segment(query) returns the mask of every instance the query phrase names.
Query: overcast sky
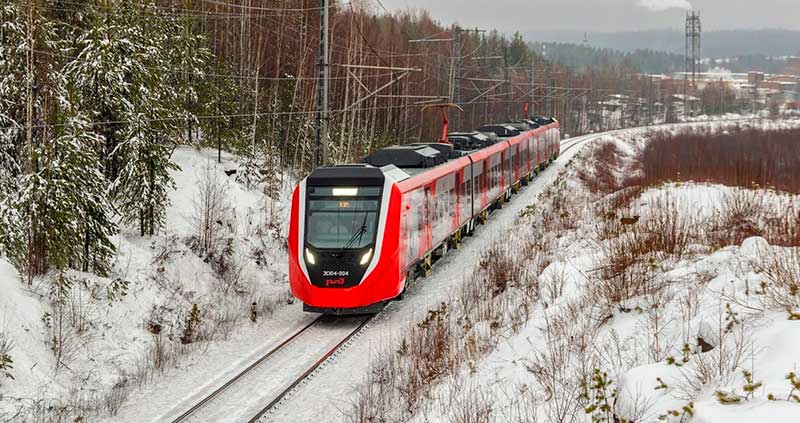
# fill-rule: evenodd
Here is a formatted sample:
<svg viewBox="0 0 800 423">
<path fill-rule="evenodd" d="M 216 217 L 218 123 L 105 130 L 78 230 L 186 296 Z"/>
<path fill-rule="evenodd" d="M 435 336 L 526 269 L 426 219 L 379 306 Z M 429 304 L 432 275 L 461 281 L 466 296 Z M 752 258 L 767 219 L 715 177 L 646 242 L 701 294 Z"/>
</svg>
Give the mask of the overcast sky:
<svg viewBox="0 0 800 423">
<path fill-rule="evenodd" d="M 423 8 L 429 10 L 433 16 L 446 24 L 457 22 L 463 26 L 474 27 L 497 28 L 504 32 L 549 30 L 606 31 L 622 31 L 648 29 L 683 28 L 686 10 L 693 8 L 700 11 L 704 30 L 735 29 L 781 28 L 800 30 L 800 0 L 483 0 L 380 0 L 390 10 L 413 8 Z"/>
</svg>

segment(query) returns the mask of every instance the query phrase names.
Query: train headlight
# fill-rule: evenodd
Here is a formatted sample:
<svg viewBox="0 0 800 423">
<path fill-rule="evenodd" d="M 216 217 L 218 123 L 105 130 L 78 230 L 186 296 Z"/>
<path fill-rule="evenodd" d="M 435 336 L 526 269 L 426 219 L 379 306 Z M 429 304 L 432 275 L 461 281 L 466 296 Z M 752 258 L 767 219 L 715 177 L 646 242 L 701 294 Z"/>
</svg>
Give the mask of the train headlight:
<svg viewBox="0 0 800 423">
<path fill-rule="evenodd" d="M 371 258 L 373 251 L 371 247 L 364 255 L 363 254 L 360 260 L 360 265 L 362 265 L 363 266 L 367 264 Z"/>
<path fill-rule="evenodd" d="M 307 248 L 305 250 L 306 260 L 309 264 L 314 265 L 316 264 L 316 262 L 314 254 Z"/>
<path fill-rule="evenodd" d="M 332 188 L 332 192 L 333 196 L 356 196 L 358 193 L 358 188 L 344 188 L 339 187 L 335 188 Z"/>
</svg>

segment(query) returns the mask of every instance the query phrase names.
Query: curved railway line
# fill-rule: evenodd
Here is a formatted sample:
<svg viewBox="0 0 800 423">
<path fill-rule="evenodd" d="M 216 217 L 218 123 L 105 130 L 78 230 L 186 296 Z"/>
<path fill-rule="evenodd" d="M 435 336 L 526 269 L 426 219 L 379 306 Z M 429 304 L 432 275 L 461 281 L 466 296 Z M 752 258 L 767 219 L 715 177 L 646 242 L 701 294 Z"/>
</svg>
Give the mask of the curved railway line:
<svg viewBox="0 0 800 423">
<path fill-rule="evenodd" d="M 292 333 L 282 341 L 259 358 L 171 421 L 177 423 L 215 421 L 222 413 L 226 420 L 245 421 L 252 423 L 260 421 L 296 388 L 332 357 L 350 343 L 378 314 L 343 318 L 321 315 Z M 314 349 L 303 345 L 308 342 L 327 345 L 323 350 L 318 350 L 315 355 L 307 355 L 308 359 L 302 360 L 308 367 L 288 369 L 281 356 L 289 356 L 300 359 L 292 350 L 305 350 Z M 601 134 L 593 134 L 569 139 L 562 141 L 562 153 L 580 144 L 587 142 Z M 246 382 L 253 379 L 263 379 L 259 384 L 270 385 L 265 389 L 257 393 L 255 389 L 246 389 L 250 385 Z M 293 375 L 277 384 L 275 375 L 285 375 L 291 371 Z M 226 412 L 233 407 L 246 414 L 234 416 Z M 240 394 L 246 394 L 249 398 L 241 398 Z M 335 331 L 339 336 L 332 336 Z"/>
<path fill-rule="evenodd" d="M 252 423 L 261 421 L 278 405 L 300 385 L 329 360 L 344 349 L 359 335 L 378 314 L 346 317 L 336 317 L 320 315 L 294 332 L 247 367 L 171 421 L 174 423 L 218 421 L 245 421 Z M 561 154 L 575 147 L 586 144 L 602 136 L 616 133 L 618 130 L 561 140 Z"/>
</svg>

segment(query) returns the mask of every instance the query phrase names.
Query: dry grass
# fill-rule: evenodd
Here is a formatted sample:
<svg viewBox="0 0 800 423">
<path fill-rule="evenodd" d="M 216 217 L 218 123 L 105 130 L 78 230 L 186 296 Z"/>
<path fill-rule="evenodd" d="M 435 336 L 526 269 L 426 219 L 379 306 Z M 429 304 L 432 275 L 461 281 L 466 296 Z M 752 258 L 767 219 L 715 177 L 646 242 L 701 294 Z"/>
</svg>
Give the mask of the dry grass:
<svg viewBox="0 0 800 423">
<path fill-rule="evenodd" d="M 14 380 L 11 371 L 13 368 L 13 360 L 11 354 L 14 347 L 14 343 L 4 332 L 0 331 L 0 388 L 5 380 Z"/>
<path fill-rule="evenodd" d="M 591 193 L 604 193 L 615 192 L 621 188 L 618 176 L 622 162 L 622 153 L 615 142 L 605 141 L 592 150 L 589 160 L 594 166 L 589 169 L 581 168 L 578 172 L 578 177 L 584 184 Z"/>
<path fill-rule="evenodd" d="M 793 195 L 780 194 L 773 191 L 758 189 L 739 189 L 726 194 L 719 209 L 715 211 L 713 218 L 705 225 L 706 243 L 716 248 L 732 245 L 739 245 L 747 238 L 754 236 L 764 237 L 771 245 L 790 246 L 800 246 L 800 211 L 798 211 L 797 202 Z"/>
<path fill-rule="evenodd" d="M 545 245 L 545 241 L 524 244 L 522 238 L 515 238 L 514 243 L 507 240 L 495 242 L 482 254 L 476 267 L 457 290 L 451 300 L 430 311 L 424 320 L 414 325 L 401 339 L 397 348 L 379 356 L 373 364 L 346 417 L 349 422 L 403 422 L 414 414 L 424 399 L 429 398 L 434 385 L 465 368 L 475 370 L 473 366 L 496 346 L 498 341 L 509 334 L 518 331 L 530 316 L 531 306 L 538 300 L 539 282 L 533 273 L 545 263 L 536 249 L 524 249 L 520 246 Z M 450 414 L 450 420 L 458 422 L 476 422 L 493 421 L 491 409 L 478 392 L 471 392 Z"/>
<path fill-rule="evenodd" d="M 665 132 L 656 132 L 649 134 L 650 141 L 639 156 L 643 172 L 642 183 L 647 186 L 657 185 L 665 181 L 683 180 L 706 181 L 747 188 L 755 185 L 798 194 L 800 189 L 800 145 L 797 141 L 800 136 L 800 129 L 763 130 L 734 127 L 722 132 L 706 129 L 686 130 L 676 134 Z"/>
<path fill-rule="evenodd" d="M 631 210 L 623 211 L 619 216 L 613 212 L 607 212 L 599 223 L 597 233 L 601 254 L 597 256 L 592 288 L 595 293 L 605 304 L 625 310 L 627 301 L 641 296 L 655 294 L 666 285 L 657 277 L 659 262 L 680 259 L 686 254 L 693 239 L 696 225 L 693 219 L 682 214 L 678 205 L 672 197 L 666 195 L 655 198 L 649 205 L 644 216 L 635 215 Z"/>
<path fill-rule="evenodd" d="M 796 247 L 788 248 L 776 248 L 764 248 L 759 251 L 758 257 L 752 260 L 751 264 L 755 270 L 766 278 L 762 282 L 758 293 L 762 296 L 765 306 L 790 310 L 800 307 L 800 248 Z"/>
</svg>

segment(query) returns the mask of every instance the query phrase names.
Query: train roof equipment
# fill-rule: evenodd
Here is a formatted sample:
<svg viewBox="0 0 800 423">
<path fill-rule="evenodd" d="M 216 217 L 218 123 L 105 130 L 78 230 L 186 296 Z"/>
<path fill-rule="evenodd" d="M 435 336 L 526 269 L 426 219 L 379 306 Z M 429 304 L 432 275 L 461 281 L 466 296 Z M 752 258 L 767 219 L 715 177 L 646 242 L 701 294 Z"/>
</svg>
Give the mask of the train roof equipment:
<svg viewBox="0 0 800 423">
<path fill-rule="evenodd" d="M 550 117 L 540 116 L 535 116 L 531 118 L 534 122 L 542 126 L 548 125 L 556 122 L 555 118 Z"/>
<path fill-rule="evenodd" d="M 514 119 L 516 120 L 511 120 L 504 124 L 517 128 L 522 131 L 525 131 L 539 128 L 541 125 L 532 120 L 526 119 Z"/>
<path fill-rule="evenodd" d="M 423 106 L 422 109 L 423 113 L 427 109 L 435 107 L 440 109 L 441 114 L 442 118 L 442 133 L 441 137 L 438 141 L 442 143 L 447 143 L 447 136 L 449 124 L 446 111 L 449 108 L 454 108 L 463 113 L 463 108 L 455 103 L 440 103 L 438 104 L 431 104 Z"/>
<path fill-rule="evenodd" d="M 515 136 L 519 135 L 522 131 L 506 124 L 492 124 L 488 125 L 485 125 L 477 129 L 478 132 L 487 133 L 494 133 L 498 137 L 506 138 Z"/>
<path fill-rule="evenodd" d="M 438 151 L 441 155 L 447 159 L 452 159 L 457 158 L 462 156 L 462 153 L 454 148 L 454 146 L 450 143 L 444 143 L 438 142 L 436 143 L 414 143 L 408 145 L 415 146 L 426 146 L 434 149 Z"/>
<path fill-rule="evenodd" d="M 365 158 L 364 161 L 369 164 L 378 168 L 391 164 L 401 168 L 427 168 L 436 166 L 447 161 L 448 157 L 441 154 L 439 150 L 433 148 L 427 144 L 422 145 L 399 145 L 387 147 L 374 152 Z"/>
<path fill-rule="evenodd" d="M 487 147 L 497 142 L 497 136 L 493 133 L 483 133 L 475 131 L 470 132 L 456 132 L 448 134 L 448 140 L 452 143 L 455 150 L 462 151 L 468 151 L 475 150 Z"/>
</svg>

